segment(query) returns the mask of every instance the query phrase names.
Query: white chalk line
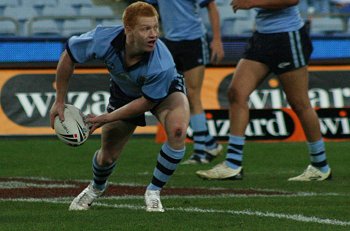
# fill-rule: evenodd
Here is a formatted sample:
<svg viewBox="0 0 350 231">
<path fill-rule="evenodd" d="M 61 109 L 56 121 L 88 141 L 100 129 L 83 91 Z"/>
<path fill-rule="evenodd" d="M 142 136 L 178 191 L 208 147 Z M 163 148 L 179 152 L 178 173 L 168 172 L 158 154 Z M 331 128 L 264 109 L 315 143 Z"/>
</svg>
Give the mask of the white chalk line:
<svg viewBox="0 0 350 231">
<path fill-rule="evenodd" d="M 323 224 L 339 226 L 350 226 L 350 221 L 343 221 L 334 219 L 321 218 L 313 216 L 306 216 L 299 214 L 289 214 L 269 212 L 246 210 L 233 210 L 213 209 L 209 209 L 194 207 L 190 207 L 186 208 L 180 207 L 176 208 L 166 208 L 167 211 L 172 211 L 194 213 L 217 213 L 235 215 L 243 215 L 252 216 L 273 218 L 291 220 L 300 222 L 311 223 Z M 0 201 L 30 202 L 42 202 L 58 204 L 69 204 L 72 199 L 67 197 L 65 198 L 49 198 L 51 199 L 43 198 L 27 198 L 5 199 L 0 199 Z M 144 206 L 133 205 L 127 204 L 108 204 L 99 202 L 95 202 L 93 206 L 98 206 L 112 208 L 121 209 L 144 210 Z"/>
</svg>

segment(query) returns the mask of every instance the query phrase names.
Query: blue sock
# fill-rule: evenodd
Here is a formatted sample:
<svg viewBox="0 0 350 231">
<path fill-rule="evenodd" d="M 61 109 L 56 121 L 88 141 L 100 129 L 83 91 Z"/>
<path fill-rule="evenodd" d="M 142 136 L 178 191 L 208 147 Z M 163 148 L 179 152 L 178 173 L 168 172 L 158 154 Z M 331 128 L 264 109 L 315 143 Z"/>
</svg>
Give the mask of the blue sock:
<svg viewBox="0 0 350 231">
<path fill-rule="evenodd" d="M 208 132 L 206 125 L 206 121 L 204 113 L 200 113 L 202 114 L 191 115 L 190 120 L 191 127 L 193 131 L 193 140 L 194 144 L 193 147 L 194 151 L 194 155 L 196 155 L 200 157 L 201 158 L 205 158 L 205 152 L 206 136 Z"/>
<path fill-rule="evenodd" d="M 308 145 L 311 163 L 311 165 L 320 170 L 320 171 L 325 173 L 326 172 L 329 170 L 329 165 L 327 164 L 327 160 L 326 156 L 325 147 L 324 143 L 322 139 L 318 140 L 320 141 L 313 142 L 309 142 L 307 143 Z"/>
<path fill-rule="evenodd" d="M 185 148 L 180 150 L 175 150 L 170 147 L 167 143 L 164 143 L 157 158 L 157 164 L 155 168 L 153 173 L 153 177 L 151 182 L 146 189 L 151 190 L 161 190 L 163 187 L 168 181 L 176 169 L 178 164 L 182 159 L 184 156 L 185 152 Z"/>
<path fill-rule="evenodd" d="M 225 162 L 227 166 L 228 166 L 233 169 L 237 169 L 242 166 L 243 156 L 243 149 L 245 141 L 245 137 L 231 135 L 230 133 L 229 138 L 229 140 L 227 153 Z"/>
<path fill-rule="evenodd" d="M 93 179 L 93 187 L 100 190 L 104 190 L 105 189 L 108 177 L 111 175 L 116 165 L 116 163 L 114 163 L 108 166 L 100 166 L 97 162 L 97 155 L 99 151 L 96 151 L 92 161 Z"/>
</svg>

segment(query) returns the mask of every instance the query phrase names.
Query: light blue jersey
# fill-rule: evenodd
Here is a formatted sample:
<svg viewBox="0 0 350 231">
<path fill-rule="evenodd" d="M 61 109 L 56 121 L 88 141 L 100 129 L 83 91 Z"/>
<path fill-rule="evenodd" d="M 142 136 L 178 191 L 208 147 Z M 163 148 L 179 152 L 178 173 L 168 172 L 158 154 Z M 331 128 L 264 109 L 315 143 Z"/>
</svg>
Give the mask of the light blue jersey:
<svg viewBox="0 0 350 231">
<path fill-rule="evenodd" d="M 159 11 L 162 23 L 165 38 L 172 41 L 191 40 L 197 39 L 202 37 L 206 34 L 206 30 L 201 18 L 199 11 L 201 7 L 205 7 L 214 0 L 145 0 L 152 4 L 159 4 Z"/>
<path fill-rule="evenodd" d="M 257 13 L 256 20 L 256 30 L 260 33 L 275 33 L 295 31 L 299 30 L 304 24 L 304 22 L 301 16 L 299 11 L 298 6 L 293 6 L 278 10 L 268 10 L 260 8 L 256 8 Z"/>
<path fill-rule="evenodd" d="M 143 96 L 152 101 L 157 102 L 163 99 L 168 95 L 168 91 L 172 82 L 178 76 L 172 56 L 161 40 L 157 40 L 155 49 L 149 53 L 145 53 L 143 60 L 131 67 L 125 68 L 123 55 L 125 44 L 125 36 L 123 26 L 107 27 L 98 26 L 93 30 L 78 36 L 74 36 L 70 38 L 67 44 L 67 50 L 74 62 L 83 63 L 95 59 L 104 61 L 110 73 L 112 80 L 117 84 L 124 94 L 132 98 L 137 98 Z"/>
</svg>

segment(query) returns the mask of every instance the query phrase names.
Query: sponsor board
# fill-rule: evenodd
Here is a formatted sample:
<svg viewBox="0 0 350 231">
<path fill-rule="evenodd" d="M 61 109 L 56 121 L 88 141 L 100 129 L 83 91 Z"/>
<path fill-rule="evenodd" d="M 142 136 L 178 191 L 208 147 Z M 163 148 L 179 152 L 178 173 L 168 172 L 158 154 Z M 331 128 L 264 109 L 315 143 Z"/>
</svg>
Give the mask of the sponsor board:
<svg viewBox="0 0 350 231">
<path fill-rule="evenodd" d="M 280 109 L 250 109 L 250 120 L 245 133 L 246 139 L 252 141 L 305 141 L 305 136 L 301 125 L 295 113 L 289 108 L 284 108 Z M 319 117 L 321 132 L 325 140 L 332 141 L 337 141 L 346 139 L 350 139 L 350 123 L 348 115 L 350 114 L 350 108 L 332 108 L 322 109 L 320 108 L 316 110 Z M 219 141 L 227 141 L 230 130 L 230 123 L 228 117 L 228 110 L 222 109 L 224 110 L 206 110 L 207 125 L 209 133 Z M 164 142 L 166 138 L 164 131 L 161 126 L 159 126 L 156 138 L 157 142 Z M 187 131 L 188 141 L 192 141 L 193 132 L 190 126 Z"/>
<path fill-rule="evenodd" d="M 0 73 L 0 119 L 2 123 L 0 127 L 0 136 L 15 135 L 53 135 L 54 131 L 49 126 L 49 111 L 55 97 L 55 69 L 35 70 L 8 70 L 2 69 Z M 300 140 L 304 139 L 302 132 L 289 112 L 289 105 L 276 77 L 271 75 L 250 96 L 249 105 L 252 110 L 252 119 L 247 131 L 247 137 L 252 140 Z M 348 113 L 347 108 L 350 104 L 350 66 L 310 66 L 310 73 L 309 94 L 313 107 L 323 109 L 344 108 L 343 112 Z M 107 69 L 96 68 L 94 69 L 77 69 L 71 80 L 69 91 L 66 102 L 74 105 L 80 109 L 86 114 L 92 113 L 97 115 L 103 113 L 108 103 L 109 91 L 109 76 Z M 229 128 L 229 122 L 227 118 L 227 110 L 228 104 L 226 95 L 227 87 L 234 76 L 235 68 L 207 68 L 203 85 L 202 93 L 203 107 L 212 114 L 212 116 L 221 120 L 208 120 L 208 126 L 211 132 L 220 140 L 226 139 L 226 135 Z M 321 124 L 321 129 L 325 130 L 324 135 L 333 139 L 333 134 L 337 133 L 337 129 L 341 127 L 344 131 L 343 135 L 337 135 L 339 139 L 349 138 L 346 134 L 347 116 L 340 117 L 336 120 L 333 120 L 338 112 L 318 110 L 319 116 L 325 118 Z M 136 134 L 157 134 L 157 120 L 148 112 L 146 118 L 148 126 L 137 128 Z M 282 125 L 277 130 L 276 125 Z M 97 130 L 98 135 L 101 130 Z M 189 136 L 191 131 L 189 128 Z"/>
</svg>

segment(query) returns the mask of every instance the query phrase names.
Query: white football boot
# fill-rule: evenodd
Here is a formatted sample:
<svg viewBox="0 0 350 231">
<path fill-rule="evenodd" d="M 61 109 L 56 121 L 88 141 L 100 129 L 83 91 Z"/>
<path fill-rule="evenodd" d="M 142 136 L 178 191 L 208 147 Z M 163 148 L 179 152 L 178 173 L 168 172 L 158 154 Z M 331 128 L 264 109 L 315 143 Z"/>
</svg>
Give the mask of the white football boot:
<svg viewBox="0 0 350 231">
<path fill-rule="evenodd" d="M 104 193 L 105 189 L 103 190 L 94 189 L 91 182 L 78 196 L 74 198 L 69 207 L 69 210 L 88 210 L 92 204 L 95 199 L 99 197 Z"/>
<path fill-rule="evenodd" d="M 309 165 L 306 169 L 301 175 L 294 177 L 288 179 L 288 181 L 320 181 L 327 180 L 331 179 L 332 175 L 331 173 L 331 169 L 330 169 L 325 173 L 321 172 L 320 170 L 316 168 L 311 165 Z"/>
<path fill-rule="evenodd" d="M 237 169 L 233 169 L 227 166 L 225 162 L 225 161 L 219 164 L 218 164 L 211 169 L 207 170 L 200 170 L 196 171 L 196 174 L 200 177 L 204 179 L 215 180 L 242 180 L 243 176 L 243 169 L 244 168 L 240 167 Z"/>
<path fill-rule="evenodd" d="M 164 212 L 164 209 L 160 200 L 160 191 L 158 190 L 146 190 L 144 197 L 145 197 L 146 211 L 149 212 Z"/>
</svg>

